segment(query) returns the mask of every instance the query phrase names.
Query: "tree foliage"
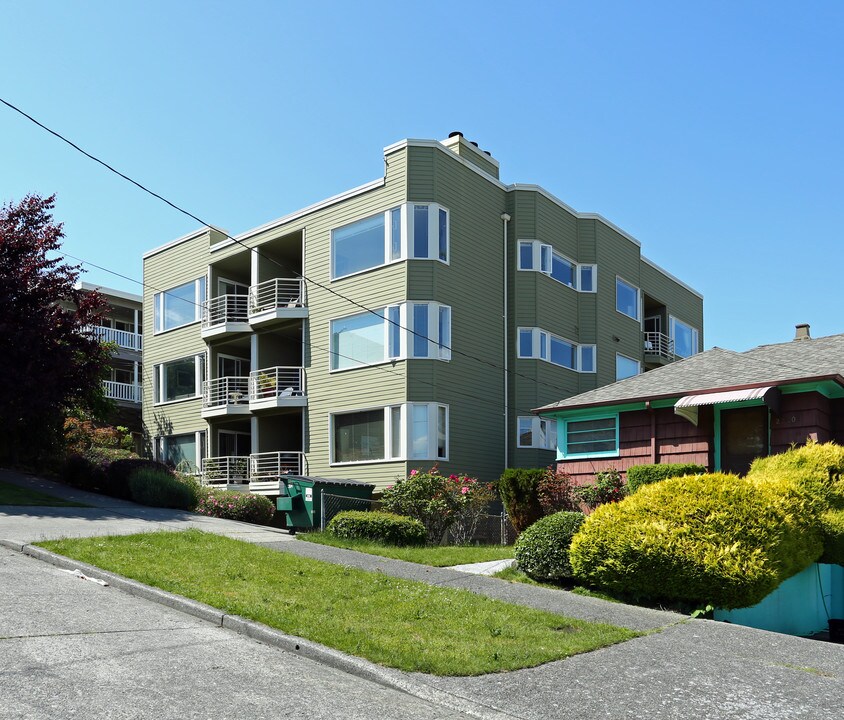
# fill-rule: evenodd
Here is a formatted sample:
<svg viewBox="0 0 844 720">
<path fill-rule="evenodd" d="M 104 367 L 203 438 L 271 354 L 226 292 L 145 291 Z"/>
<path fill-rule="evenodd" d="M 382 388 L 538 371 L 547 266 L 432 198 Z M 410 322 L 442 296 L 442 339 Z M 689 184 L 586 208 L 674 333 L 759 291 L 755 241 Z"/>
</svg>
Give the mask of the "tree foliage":
<svg viewBox="0 0 844 720">
<path fill-rule="evenodd" d="M 111 354 L 86 328 L 101 323 L 106 304 L 102 294 L 75 289 L 81 266 L 68 265 L 57 255 L 63 235 L 62 225 L 53 221 L 54 196 L 44 198 L 30 194 L 18 203 L 10 203 L 0 208 L 0 343 L 4 349 L 0 356 L 0 461 L 40 465 L 51 460 L 60 448 L 64 415 L 71 406 L 90 408 L 103 407 L 102 380 Z"/>
</svg>

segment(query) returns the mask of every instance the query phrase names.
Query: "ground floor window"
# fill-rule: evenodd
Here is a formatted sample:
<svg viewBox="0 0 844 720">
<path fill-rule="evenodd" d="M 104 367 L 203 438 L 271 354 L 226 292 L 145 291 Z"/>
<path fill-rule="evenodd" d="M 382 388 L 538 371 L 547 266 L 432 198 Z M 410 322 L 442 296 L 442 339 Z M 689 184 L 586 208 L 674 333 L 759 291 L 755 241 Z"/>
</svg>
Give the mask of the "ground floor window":
<svg viewBox="0 0 844 720">
<path fill-rule="evenodd" d="M 331 463 L 350 463 L 408 459 L 419 460 L 446 460 L 448 456 L 448 406 L 434 403 L 406 403 L 384 407 L 331 415 L 332 451 Z"/>
<path fill-rule="evenodd" d="M 191 474 L 197 473 L 205 452 L 205 434 L 203 430 L 198 432 L 167 436 L 161 436 L 157 438 L 156 449 L 156 459 L 178 470 Z"/>
<path fill-rule="evenodd" d="M 618 441 L 619 435 L 618 414 L 604 417 L 563 421 L 561 450 L 564 458 L 612 456 L 618 454 Z"/>
</svg>

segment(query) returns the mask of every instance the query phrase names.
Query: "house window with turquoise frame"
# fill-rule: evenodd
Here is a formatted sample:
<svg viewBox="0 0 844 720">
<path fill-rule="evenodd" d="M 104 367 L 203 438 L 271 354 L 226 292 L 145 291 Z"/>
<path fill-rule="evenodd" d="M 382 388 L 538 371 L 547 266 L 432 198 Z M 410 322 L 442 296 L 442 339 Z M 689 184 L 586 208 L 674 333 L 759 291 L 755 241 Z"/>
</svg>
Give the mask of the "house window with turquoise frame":
<svg viewBox="0 0 844 720">
<path fill-rule="evenodd" d="M 559 444 L 563 459 L 610 457 L 618 455 L 619 445 L 619 427 L 618 414 L 608 416 L 566 420 L 562 421 L 562 437 Z"/>
</svg>

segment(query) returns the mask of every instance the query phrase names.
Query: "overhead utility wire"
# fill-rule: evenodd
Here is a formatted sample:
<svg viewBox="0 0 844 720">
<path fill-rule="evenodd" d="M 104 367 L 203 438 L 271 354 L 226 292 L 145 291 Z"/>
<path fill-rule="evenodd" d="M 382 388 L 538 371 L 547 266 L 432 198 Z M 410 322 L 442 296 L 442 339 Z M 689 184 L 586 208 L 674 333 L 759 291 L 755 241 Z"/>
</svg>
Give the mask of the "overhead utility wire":
<svg viewBox="0 0 844 720">
<path fill-rule="evenodd" d="M 372 367 L 382 372 L 400 377 L 404 377 L 401 373 L 389 368 L 384 364 L 368 365 L 359 359 L 315 344 L 299 336 L 298 340 L 306 348 L 315 349 L 335 357 L 342 358 L 357 363 L 362 367 Z M 132 278 L 105 267 L 101 266 L 60 250 L 59 254 L 116 276 L 141 285 L 154 291 L 160 290 L 143 281 Z M 488 398 L 452 388 L 449 392 L 493 406 L 497 409 L 501 408 L 501 403 Z M 509 410 L 527 415 L 531 414 L 531 410 L 514 407 L 508 404 L 507 406 Z M 438 387 L 435 383 L 419 378 L 418 383 L 434 388 Z M 184 302 L 202 309 L 202 304 L 180 298 Z"/>
<path fill-rule="evenodd" d="M 174 209 L 206 227 L 214 226 L 138 182 L 82 148 L 56 131 L 48 127 L 15 105 L 0 97 L 0 102 L 92 160 L 134 185 L 141 190 L 162 201 Z M 415 336 L 432 342 L 430 338 L 402 325 L 398 322 L 381 315 L 376 311 L 315 280 L 309 278 L 295 269 L 285 265 L 274 258 L 263 253 L 256 247 L 251 247 L 224 231 L 220 231 L 229 239 L 258 256 L 272 263 L 281 269 L 292 273 L 300 279 L 312 284 L 385 321 Z M 565 394 L 566 390 L 554 384 L 539 380 L 502 366 L 492 361 L 448 347 L 455 354 L 475 361 L 497 370 L 504 371 L 513 376 L 522 378 L 538 386 L 542 385 Z"/>
</svg>

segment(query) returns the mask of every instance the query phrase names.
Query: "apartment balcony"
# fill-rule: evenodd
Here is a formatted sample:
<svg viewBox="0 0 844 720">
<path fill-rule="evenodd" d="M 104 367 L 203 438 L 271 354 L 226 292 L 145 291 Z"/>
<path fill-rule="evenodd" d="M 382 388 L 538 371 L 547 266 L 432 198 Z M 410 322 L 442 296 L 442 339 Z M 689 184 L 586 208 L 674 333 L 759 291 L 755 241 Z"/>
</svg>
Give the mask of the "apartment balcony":
<svg viewBox="0 0 844 720">
<path fill-rule="evenodd" d="M 223 457 L 210 457 L 201 459 L 200 480 L 203 485 L 241 491 L 248 491 L 249 456 L 227 456 Z"/>
<path fill-rule="evenodd" d="M 121 403 L 135 404 L 140 405 L 142 401 L 142 386 L 138 384 L 112 381 L 103 381 L 104 391 L 105 397 Z"/>
<path fill-rule="evenodd" d="M 203 418 L 230 415 L 244 415 L 250 413 L 249 383 L 249 377 L 223 377 L 215 379 L 204 381 L 202 388 L 202 407 L 201 414 Z"/>
<path fill-rule="evenodd" d="M 112 328 L 103 326 L 91 326 L 90 331 L 102 342 L 115 344 L 118 348 L 132 351 L 140 353 L 143 349 L 143 337 L 141 334 Z"/>
<path fill-rule="evenodd" d="M 248 296 L 249 302 L 248 316 L 251 326 L 264 326 L 270 323 L 290 319 L 301 319 L 309 317 L 306 301 L 304 280 L 285 278 L 276 278 L 250 287 Z"/>
<path fill-rule="evenodd" d="M 250 465 L 249 472 L 249 489 L 252 493 L 267 495 L 280 495 L 284 484 L 282 478 L 289 475 L 302 475 L 303 453 L 299 451 L 280 451 L 253 454 L 249 456 Z"/>
<path fill-rule="evenodd" d="M 303 367 L 271 367 L 250 372 L 249 381 L 249 408 L 253 411 L 257 411 L 291 407 L 305 407 L 307 403 L 304 371 Z"/>
<path fill-rule="evenodd" d="M 248 316 L 249 299 L 247 295 L 228 294 L 212 298 L 203 303 L 201 333 L 202 339 L 216 338 L 251 332 Z"/>
<path fill-rule="evenodd" d="M 661 366 L 673 362 L 676 358 L 674 351 L 674 341 L 665 334 L 657 332 L 644 332 L 644 364 L 650 366 Z"/>
</svg>

